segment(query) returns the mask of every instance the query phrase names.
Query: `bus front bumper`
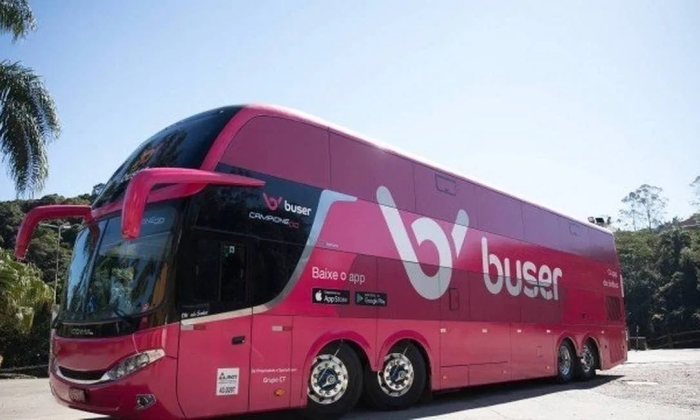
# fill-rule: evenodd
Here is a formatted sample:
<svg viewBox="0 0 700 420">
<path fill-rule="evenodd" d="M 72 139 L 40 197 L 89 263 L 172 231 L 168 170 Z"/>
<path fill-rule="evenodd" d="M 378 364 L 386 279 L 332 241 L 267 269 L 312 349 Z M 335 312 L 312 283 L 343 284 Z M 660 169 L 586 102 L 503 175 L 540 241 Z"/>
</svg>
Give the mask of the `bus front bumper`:
<svg viewBox="0 0 700 420">
<path fill-rule="evenodd" d="M 56 401 L 63 406 L 83 411 L 125 419 L 153 419 L 164 420 L 185 418 L 177 401 L 176 383 L 177 359 L 169 357 L 165 357 L 131 374 L 117 380 L 90 384 L 78 381 L 73 381 L 56 372 L 57 367 L 52 366 L 50 372 L 49 383 L 51 391 Z"/>
</svg>

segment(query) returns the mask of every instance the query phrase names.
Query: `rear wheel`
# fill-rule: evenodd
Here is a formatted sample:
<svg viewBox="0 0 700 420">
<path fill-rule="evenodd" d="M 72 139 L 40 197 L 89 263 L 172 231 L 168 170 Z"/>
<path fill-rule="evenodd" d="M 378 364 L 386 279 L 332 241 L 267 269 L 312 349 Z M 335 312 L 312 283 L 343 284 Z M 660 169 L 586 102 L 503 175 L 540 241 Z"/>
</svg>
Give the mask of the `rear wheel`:
<svg viewBox="0 0 700 420">
<path fill-rule="evenodd" d="M 304 412 L 305 417 L 312 419 L 338 419 L 353 409 L 357 403 L 361 395 L 363 385 L 362 368 L 358 355 L 346 344 L 340 343 L 325 347 L 316 357 L 311 366 L 309 381 L 307 385 L 307 406 Z"/>
<path fill-rule="evenodd" d="M 565 340 L 560 345 L 558 349 L 558 358 L 557 369 L 558 367 L 557 378 L 558 382 L 562 383 L 566 383 L 571 381 L 574 375 L 575 364 L 575 353 L 573 347 L 569 341 Z"/>
<path fill-rule="evenodd" d="M 583 380 L 589 380 L 595 377 L 596 373 L 597 357 L 595 349 L 591 341 L 587 340 L 582 349 L 582 355 L 580 360 L 577 366 L 576 375 L 578 379 Z"/>
<path fill-rule="evenodd" d="M 427 380 L 427 365 L 421 353 L 415 345 L 407 342 L 393 347 L 385 358 L 382 366 L 378 372 L 372 372 L 368 365 L 365 369 L 365 384 L 367 400 L 376 408 L 385 410 L 390 409 L 402 409 L 412 406 L 421 398 L 425 389 Z"/>
</svg>

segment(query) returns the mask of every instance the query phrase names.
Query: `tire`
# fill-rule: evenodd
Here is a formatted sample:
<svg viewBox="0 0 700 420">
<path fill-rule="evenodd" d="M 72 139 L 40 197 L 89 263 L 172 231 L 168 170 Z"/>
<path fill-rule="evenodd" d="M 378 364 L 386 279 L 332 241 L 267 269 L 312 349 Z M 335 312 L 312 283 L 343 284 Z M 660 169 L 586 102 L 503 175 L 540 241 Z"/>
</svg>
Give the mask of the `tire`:
<svg viewBox="0 0 700 420">
<path fill-rule="evenodd" d="M 582 354 L 580 359 L 577 364 L 576 375 L 577 379 L 584 381 L 590 380 L 596 376 L 596 369 L 598 358 L 595 348 L 590 340 L 587 340 L 582 349 Z"/>
<path fill-rule="evenodd" d="M 415 404 L 423 395 L 426 388 L 427 378 L 427 364 L 418 348 L 410 343 L 403 343 L 394 346 L 385 358 L 381 368 L 378 372 L 373 372 L 368 365 L 365 369 L 365 389 L 368 402 L 375 408 L 381 410 L 399 410 L 407 408 Z"/>
<path fill-rule="evenodd" d="M 573 347 L 568 340 L 564 340 L 560 345 L 557 351 L 557 381 L 560 383 L 568 383 L 573 379 L 577 364 L 576 361 L 576 355 Z"/>
<path fill-rule="evenodd" d="M 304 417 L 311 420 L 326 419 L 338 419 L 354 409 L 362 393 L 363 386 L 362 365 L 357 355 L 350 346 L 344 343 L 330 345 L 321 350 L 312 363 L 309 374 L 309 380 L 307 384 L 307 404 L 302 413 Z"/>
</svg>

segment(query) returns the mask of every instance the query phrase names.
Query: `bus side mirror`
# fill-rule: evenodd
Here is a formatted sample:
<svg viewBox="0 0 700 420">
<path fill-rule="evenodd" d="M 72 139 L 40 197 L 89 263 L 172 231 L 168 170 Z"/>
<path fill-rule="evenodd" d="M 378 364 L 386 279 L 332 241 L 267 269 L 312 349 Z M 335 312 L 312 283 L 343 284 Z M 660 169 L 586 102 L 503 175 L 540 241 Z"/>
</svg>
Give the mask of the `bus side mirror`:
<svg viewBox="0 0 700 420">
<path fill-rule="evenodd" d="M 61 219 L 73 217 L 81 217 L 87 221 L 91 218 L 91 207 L 88 205 L 47 205 L 45 206 L 39 206 L 34 208 L 27 213 L 23 219 L 18 231 L 15 248 L 15 257 L 20 260 L 24 259 L 33 233 L 37 225 L 44 220 L 57 219 Z"/>
<path fill-rule="evenodd" d="M 212 184 L 232 186 L 259 187 L 266 185 L 264 181 L 243 176 L 195 169 L 162 167 L 144 169 L 137 172 L 132 178 L 126 190 L 123 202 L 121 228 L 122 237 L 126 239 L 136 239 L 140 233 L 143 215 L 150 191 L 157 184 L 180 184 L 201 187 Z"/>
</svg>

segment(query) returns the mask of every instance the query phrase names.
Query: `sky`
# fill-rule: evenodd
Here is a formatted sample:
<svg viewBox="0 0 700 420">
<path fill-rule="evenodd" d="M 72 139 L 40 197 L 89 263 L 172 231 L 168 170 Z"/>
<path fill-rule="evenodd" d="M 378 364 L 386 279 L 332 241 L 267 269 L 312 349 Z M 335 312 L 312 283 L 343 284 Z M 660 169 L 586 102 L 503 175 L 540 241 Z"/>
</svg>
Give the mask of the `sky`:
<svg viewBox="0 0 700 420">
<path fill-rule="evenodd" d="M 268 103 L 297 109 L 428 159 L 476 180 L 582 220 L 593 215 L 617 215 L 625 195 L 646 183 L 661 187 L 668 201 L 667 218 L 692 214 L 690 184 L 700 173 L 700 1 L 543 1 L 530 2 L 433 0 L 292 0 L 123 1 L 31 0 L 39 27 L 24 40 L 12 45 L 9 36 L 0 37 L 0 59 L 19 60 L 39 73 L 56 101 L 62 125 L 61 137 L 49 147 L 50 176 L 41 195 L 56 193 L 69 197 L 91 191 L 93 185 L 105 181 L 137 145 L 165 126 L 193 114 L 225 104 Z M 15 199 L 15 189 L 3 166 L 0 170 L 0 200 Z"/>
</svg>

